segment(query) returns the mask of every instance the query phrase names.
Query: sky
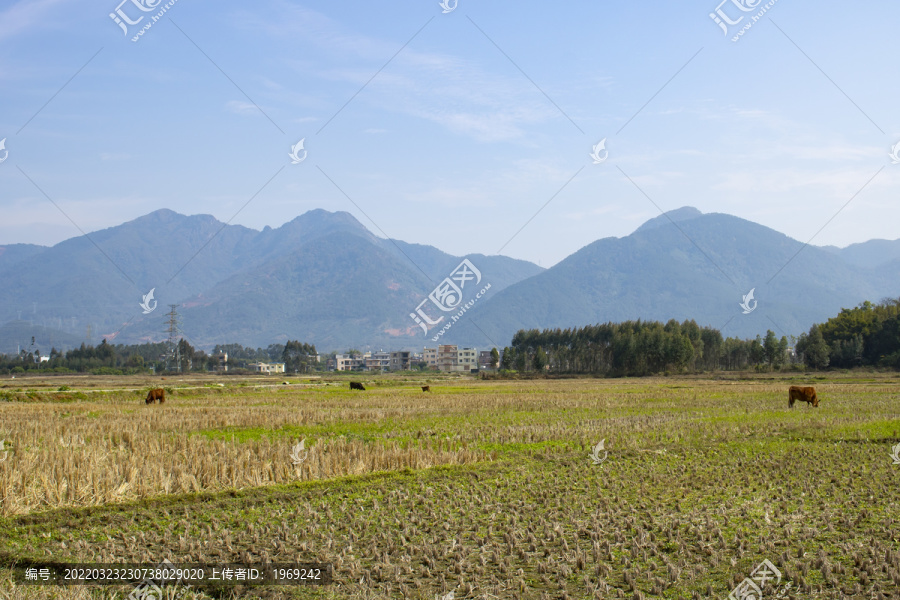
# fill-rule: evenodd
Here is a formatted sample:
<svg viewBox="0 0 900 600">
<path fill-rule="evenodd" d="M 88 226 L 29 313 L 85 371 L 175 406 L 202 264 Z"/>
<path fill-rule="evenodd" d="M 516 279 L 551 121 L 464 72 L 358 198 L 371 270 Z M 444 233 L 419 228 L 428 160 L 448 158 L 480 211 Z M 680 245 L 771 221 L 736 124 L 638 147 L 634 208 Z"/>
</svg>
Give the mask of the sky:
<svg viewBox="0 0 900 600">
<path fill-rule="evenodd" d="M 549 267 L 598 238 L 627 236 L 644 221 L 681 206 L 736 215 L 813 244 L 842 246 L 875 238 L 897 239 L 900 220 L 898 190 L 900 154 L 900 79 L 892 45 L 900 18 L 900 3 L 878 0 L 861 10 L 850 3 L 742 0 L 662 2 L 593 1 L 558 4 L 528 0 L 488 3 L 471 0 L 369 2 L 177 0 L 27 0 L 0 3 L 0 226 L 0 243 L 52 244 L 166 208 L 259 229 L 278 226 L 313 208 L 350 212 L 376 235 L 436 246 L 449 254 L 501 254 Z"/>
</svg>

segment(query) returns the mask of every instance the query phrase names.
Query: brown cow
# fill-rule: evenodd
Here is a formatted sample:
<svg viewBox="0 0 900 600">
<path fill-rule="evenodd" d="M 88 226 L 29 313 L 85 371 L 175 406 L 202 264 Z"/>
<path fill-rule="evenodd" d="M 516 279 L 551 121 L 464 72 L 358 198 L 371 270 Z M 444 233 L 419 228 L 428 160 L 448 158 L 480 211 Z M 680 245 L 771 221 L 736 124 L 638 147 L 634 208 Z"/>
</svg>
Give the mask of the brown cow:
<svg viewBox="0 0 900 600">
<path fill-rule="evenodd" d="M 795 401 L 798 400 L 807 402 L 809 406 L 818 407 L 818 398 L 814 387 L 809 387 L 791 386 L 789 389 L 789 407 L 793 407 Z"/>
<path fill-rule="evenodd" d="M 426 385 L 427 386 L 422 386 L 421 388 L 423 392 L 430 392 L 430 386 Z"/>
<path fill-rule="evenodd" d="M 351 381 L 350 384 L 350 390 L 360 390 L 365 391 L 365 388 L 362 383 L 358 382 L 355 382 Z"/>
<path fill-rule="evenodd" d="M 158 388 L 149 390 L 148 394 L 145 401 L 146 404 L 151 404 L 158 400 L 160 404 L 165 403 L 165 393 L 164 389 Z"/>
</svg>

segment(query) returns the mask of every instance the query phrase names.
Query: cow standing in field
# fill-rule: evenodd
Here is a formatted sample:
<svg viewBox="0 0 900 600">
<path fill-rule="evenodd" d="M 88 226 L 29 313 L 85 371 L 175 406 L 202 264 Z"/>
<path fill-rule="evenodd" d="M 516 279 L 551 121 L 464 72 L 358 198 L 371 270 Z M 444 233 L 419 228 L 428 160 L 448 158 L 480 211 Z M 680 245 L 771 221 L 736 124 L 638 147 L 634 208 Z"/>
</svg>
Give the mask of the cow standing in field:
<svg viewBox="0 0 900 600">
<path fill-rule="evenodd" d="M 361 382 L 355 382 L 351 381 L 350 384 L 350 390 L 358 390 L 365 391 L 365 388 Z"/>
<path fill-rule="evenodd" d="M 804 401 L 813 407 L 818 407 L 818 398 L 814 387 L 809 387 L 791 386 L 789 389 L 789 407 L 792 408 L 796 400 Z"/>
<path fill-rule="evenodd" d="M 430 386 L 426 385 L 427 386 L 422 386 L 421 388 L 423 392 L 430 392 Z"/>
<path fill-rule="evenodd" d="M 165 403 L 165 393 L 164 389 L 158 388 L 149 390 L 148 394 L 145 400 L 145 404 L 151 404 L 158 400 L 160 404 Z"/>
</svg>

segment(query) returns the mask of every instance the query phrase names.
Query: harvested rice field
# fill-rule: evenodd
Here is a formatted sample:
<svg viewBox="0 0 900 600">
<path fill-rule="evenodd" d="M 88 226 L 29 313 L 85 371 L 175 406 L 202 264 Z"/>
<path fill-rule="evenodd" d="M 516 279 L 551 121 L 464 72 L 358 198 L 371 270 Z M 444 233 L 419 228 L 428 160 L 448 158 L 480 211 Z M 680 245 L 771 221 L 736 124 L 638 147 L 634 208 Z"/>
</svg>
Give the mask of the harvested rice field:
<svg viewBox="0 0 900 600">
<path fill-rule="evenodd" d="M 350 391 L 347 378 L 190 378 L 69 377 L 0 380 L 0 598 L 125 598 L 135 586 L 42 586 L 17 581 L 12 568 L 47 563 L 328 563 L 334 580 L 325 586 L 169 585 L 162 597 L 183 598 L 519 599 L 668 598 L 900 598 L 900 457 L 900 385 L 897 374 L 850 373 L 811 376 L 765 375 L 623 379 L 485 380 L 428 375 L 363 378 L 366 391 Z M 787 405 L 789 385 L 815 385 L 821 406 Z M 166 389 L 165 404 L 143 403 L 151 386 Z"/>
</svg>

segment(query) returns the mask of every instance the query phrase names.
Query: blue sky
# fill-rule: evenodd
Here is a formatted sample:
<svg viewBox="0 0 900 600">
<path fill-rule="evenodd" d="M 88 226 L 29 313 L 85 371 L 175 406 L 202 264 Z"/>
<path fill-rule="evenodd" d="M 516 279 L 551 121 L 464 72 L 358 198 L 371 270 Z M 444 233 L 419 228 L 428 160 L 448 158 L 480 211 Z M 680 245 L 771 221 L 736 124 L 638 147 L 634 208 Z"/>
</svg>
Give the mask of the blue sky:
<svg viewBox="0 0 900 600">
<path fill-rule="evenodd" d="M 766 3 L 731 0 L 717 7 L 732 20 L 745 16 L 726 36 L 710 17 L 717 1 L 655 2 L 594 1 L 559 4 L 529 1 L 487 3 L 462 0 L 446 14 L 436 0 L 384 2 L 178 1 L 134 43 L 130 38 L 164 5 L 143 13 L 129 0 L 120 9 L 133 20 L 146 16 L 126 34 L 109 18 L 120 0 L 27 0 L 0 7 L 0 134 L 9 153 L 0 168 L 0 243 L 51 243 L 127 221 L 163 207 L 253 227 L 278 226 L 313 208 L 349 211 L 376 234 L 434 246 L 454 254 L 499 253 L 549 266 L 598 238 L 625 235 L 662 211 L 690 204 L 705 212 L 724 212 L 767 225 L 799 240 L 821 245 L 898 237 L 900 168 L 888 155 L 900 139 L 899 80 L 892 44 L 900 14 L 897 2 L 872 2 L 863 11 L 847 3 L 779 0 L 735 43 L 730 37 Z M 595 165 L 589 152 L 604 137 L 609 158 Z M 305 161 L 292 165 L 288 152 L 304 138 Z"/>
</svg>

